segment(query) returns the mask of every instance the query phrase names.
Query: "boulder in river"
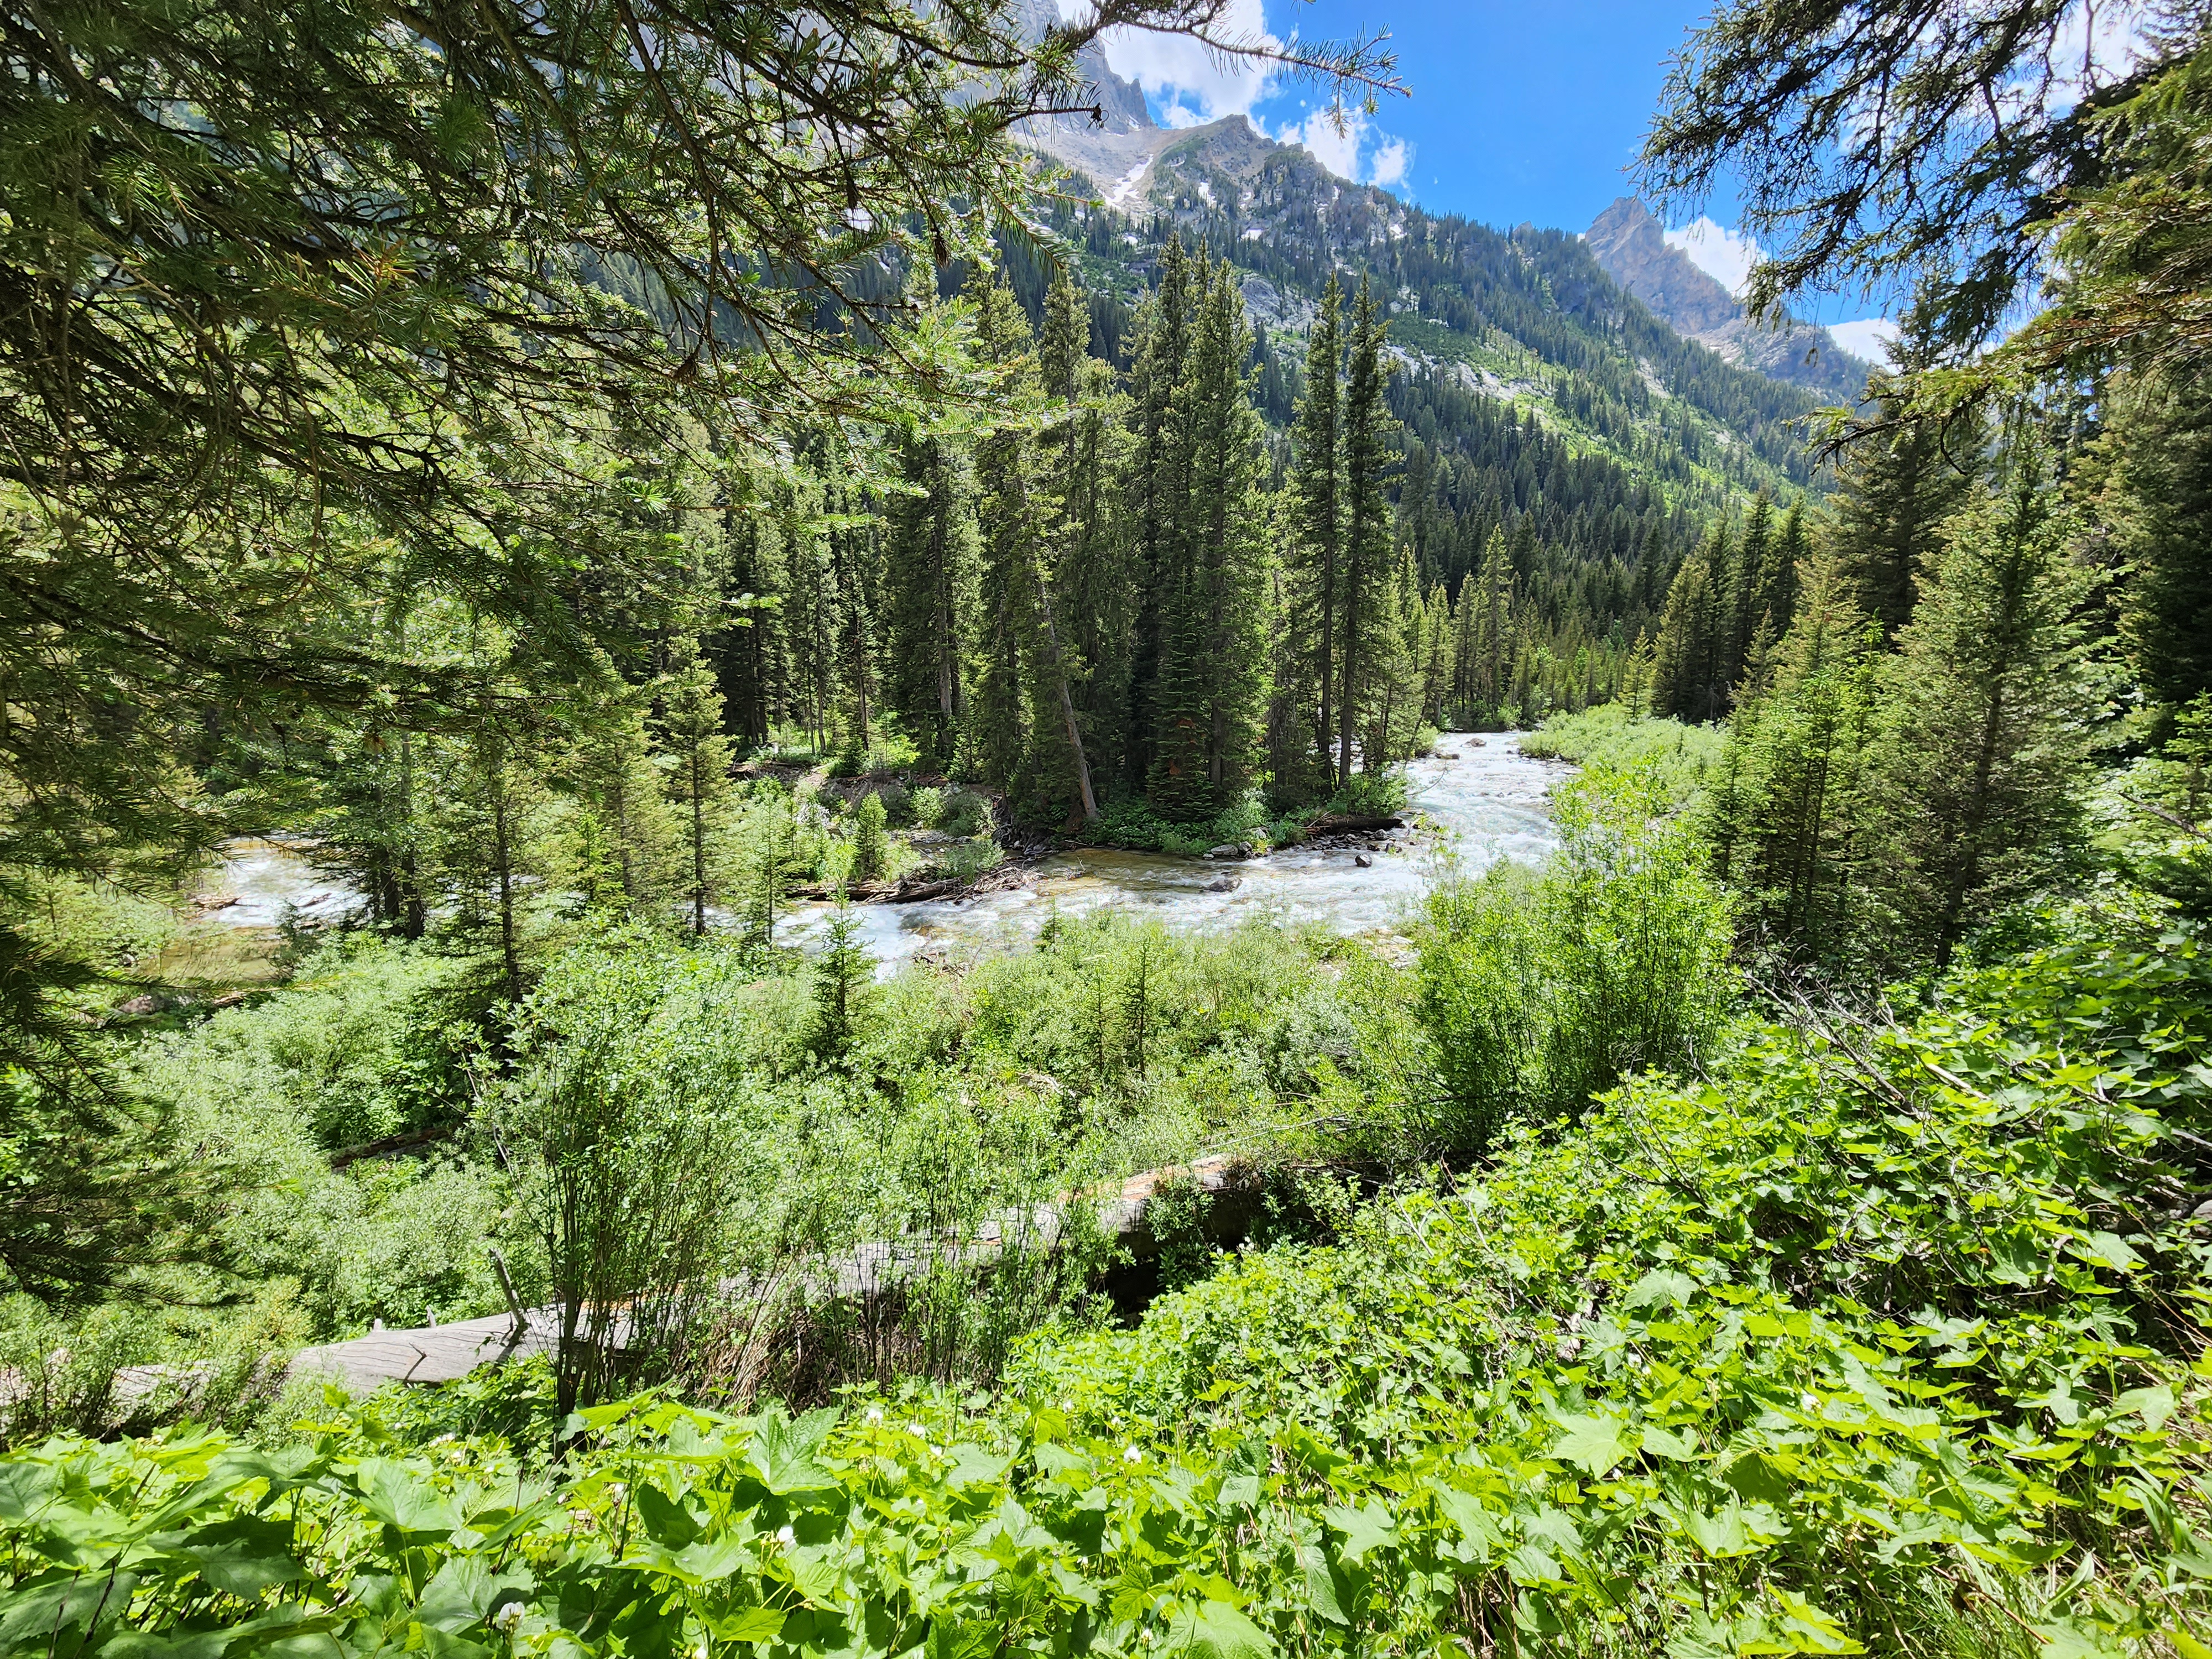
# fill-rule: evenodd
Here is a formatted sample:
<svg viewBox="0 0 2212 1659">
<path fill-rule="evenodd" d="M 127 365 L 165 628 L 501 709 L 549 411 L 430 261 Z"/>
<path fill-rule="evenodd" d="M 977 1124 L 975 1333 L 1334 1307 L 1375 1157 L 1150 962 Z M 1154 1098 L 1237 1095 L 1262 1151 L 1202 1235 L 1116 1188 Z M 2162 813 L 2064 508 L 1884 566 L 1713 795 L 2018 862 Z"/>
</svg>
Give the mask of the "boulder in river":
<svg viewBox="0 0 2212 1659">
<path fill-rule="evenodd" d="M 1366 854 L 1363 853 L 1355 855 L 1355 863 L 1358 867 L 1365 868 L 1371 867 L 1372 860 Z"/>
<path fill-rule="evenodd" d="M 1210 893 L 1227 893 L 1234 890 L 1242 884 L 1238 878 L 1224 874 L 1216 878 L 1205 887 L 1204 890 Z"/>
<path fill-rule="evenodd" d="M 1203 856 L 1213 860 L 1243 860 L 1253 856 L 1253 848 L 1248 842 L 1219 844 L 1208 849 Z"/>
</svg>

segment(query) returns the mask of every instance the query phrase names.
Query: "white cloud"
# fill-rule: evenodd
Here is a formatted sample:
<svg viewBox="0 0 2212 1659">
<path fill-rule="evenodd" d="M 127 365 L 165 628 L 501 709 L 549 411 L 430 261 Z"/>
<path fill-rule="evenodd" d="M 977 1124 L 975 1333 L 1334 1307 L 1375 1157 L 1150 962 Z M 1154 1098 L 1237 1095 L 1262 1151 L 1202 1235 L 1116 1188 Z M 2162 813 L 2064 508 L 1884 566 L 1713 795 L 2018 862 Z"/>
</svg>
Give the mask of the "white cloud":
<svg viewBox="0 0 2212 1659">
<path fill-rule="evenodd" d="M 1741 296 L 1752 267 L 1762 255 L 1753 239 L 1729 231 L 1705 216 L 1687 226 L 1664 232 L 1666 243 L 1685 252 L 1693 264 L 1721 283 L 1733 295 Z"/>
<path fill-rule="evenodd" d="M 1413 158 L 1413 146 L 1407 140 L 1380 130 L 1361 110 L 1347 106 L 1340 123 L 1327 108 L 1310 110 L 1302 121 L 1289 122 L 1271 136 L 1283 143 L 1304 146 L 1327 170 L 1346 180 L 1389 189 L 1402 185 Z"/>
<path fill-rule="evenodd" d="M 1394 188 L 1403 182 L 1412 158 L 1412 149 L 1408 142 L 1401 137 L 1390 137 L 1376 146 L 1370 159 L 1370 182 L 1385 189 Z"/>
<path fill-rule="evenodd" d="M 1163 121 L 1170 126 L 1194 125 L 1249 111 L 1269 94 L 1274 76 L 1267 67 L 1237 59 L 1224 59 L 1189 38 L 1122 28 L 1108 31 L 1100 40 L 1109 64 L 1116 74 L 1137 82 L 1146 93 L 1164 100 Z M 1225 40 L 1279 48 L 1283 43 L 1266 29 L 1261 0 L 1231 0 L 1214 33 Z"/>
<path fill-rule="evenodd" d="M 1898 336 L 1898 325 L 1886 319 L 1875 318 L 1827 325 L 1829 332 L 1841 348 L 1871 363 L 1881 364 L 1886 361 L 1885 347 Z"/>
</svg>

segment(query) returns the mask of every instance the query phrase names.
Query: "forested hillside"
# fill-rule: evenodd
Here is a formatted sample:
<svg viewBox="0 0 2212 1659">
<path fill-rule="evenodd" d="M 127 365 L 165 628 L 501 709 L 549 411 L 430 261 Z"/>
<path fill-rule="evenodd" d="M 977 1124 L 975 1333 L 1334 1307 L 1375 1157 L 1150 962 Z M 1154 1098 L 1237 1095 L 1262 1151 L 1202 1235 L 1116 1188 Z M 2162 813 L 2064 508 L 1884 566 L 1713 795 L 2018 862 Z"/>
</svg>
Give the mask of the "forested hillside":
<svg viewBox="0 0 2212 1659">
<path fill-rule="evenodd" d="M 1612 285 L 1577 238 L 1428 216 L 1232 123 L 1169 134 L 1096 79 L 1109 26 L 1304 70 L 1348 100 L 1396 87 L 1378 47 L 1250 42 L 1225 4 L 1118 4 L 1087 18 L 870 0 L 787 9 L 206 7 L 11 12 L 0 195 L 0 1659 L 485 1659 L 1881 1655 L 1895 1659 L 2205 1659 L 2212 1650 L 2212 383 L 2203 361 L 2212 21 L 2190 7 L 2141 15 L 2124 66 L 2082 0 L 1717 9 L 1668 70 L 1637 186 L 1686 212 L 1725 174 L 1763 246 L 1755 301 L 1863 288 L 1897 297 L 1902 336 L 1863 402 L 1806 425 L 1807 398 L 1679 338 Z M 1117 170 L 1103 187 L 1043 167 L 1037 137 Z"/>
</svg>

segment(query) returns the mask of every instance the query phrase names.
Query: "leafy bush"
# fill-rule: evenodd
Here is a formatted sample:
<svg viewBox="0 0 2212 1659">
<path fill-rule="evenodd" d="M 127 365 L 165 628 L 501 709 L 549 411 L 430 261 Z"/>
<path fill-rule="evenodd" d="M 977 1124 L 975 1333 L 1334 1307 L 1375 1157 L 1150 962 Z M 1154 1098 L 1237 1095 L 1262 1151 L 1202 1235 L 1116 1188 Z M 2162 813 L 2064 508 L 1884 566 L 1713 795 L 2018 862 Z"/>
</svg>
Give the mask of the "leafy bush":
<svg viewBox="0 0 2212 1659">
<path fill-rule="evenodd" d="M 1421 1017 L 1454 1109 L 1437 1127 L 1443 1150 L 1480 1151 L 1510 1117 L 1543 1121 L 1578 1113 L 1588 1099 L 1641 1068 L 1688 1069 L 1711 1043 L 1729 1005 L 1732 931 L 1728 896 L 1707 875 L 1696 829 L 1671 813 L 1659 769 L 1647 765 L 1625 773 L 1595 765 L 1553 793 L 1561 848 L 1539 873 L 1502 863 L 1478 879 L 1447 884 L 1431 896 L 1418 939 Z"/>
<path fill-rule="evenodd" d="M 1147 801 L 1127 799 L 1109 805 L 1086 834 L 1095 844 L 1188 858 L 1200 857 L 1215 846 L 1244 843 L 1261 850 L 1294 843 L 1314 813 L 1313 808 L 1272 817 L 1257 793 L 1207 819 L 1192 823 L 1172 822 L 1159 816 Z"/>
<path fill-rule="evenodd" d="M 228 1273 L 202 1271 L 164 1285 L 187 1326 L 191 1306 L 216 1309 L 236 1297 L 238 1283 L 289 1283 L 305 1336 L 316 1340 L 365 1329 L 375 1317 L 402 1327 L 493 1311 L 504 1304 L 483 1249 L 507 1198 L 503 1179 L 459 1130 L 468 1101 L 467 1057 L 483 1038 L 465 963 L 415 946 L 357 935 L 330 941 L 304 959 L 294 983 L 257 1004 L 220 1011 L 192 1030 L 160 1036 L 133 1051 L 124 1074 L 129 1089 L 173 1115 L 177 1139 L 194 1165 L 222 1173 L 220 1188 L 200 1196 L 187 1220 Z M 331 1154 L 382 1136 L 409 1132 L 445 1136 L 417 1146 L 416 1157 L 357 1160 L 333 1170 Z M 222 1321 L 212 1312 L 197 1328 L 212 1333 Z"/>
<path fill-rule="evenodd" d="M 1383 817 L 1403 811 L 1408 801 L 1408 786 L 1404 769 L 1394 767 L 1380 771 L 1358 773 L 1346 780 L 1328 805 L 1328 811 L 1353 816 Z"/>
<path fill-rule="evenodd" d="M 957 790 L 946 794 L 934 817 L 933 826 L 941 833 L 952 837 L 969 838 L 988 835 L 995 830 L 995 818 L 989 799 L 971 790 Z"/>
<path fill-rule="evenodd" d="M 1726 746 L 1726 731 L 1716 726 L 1686 726 L 1674 720 L 1645 718 L 1625 703 L 1599 704 L 1579 714 L 1559 714 L 1546 720 L 1540 730 L 1522 735 L 1517 741 L 1526 755 L 1614 768 L 1648 767 L 1655 769 L 1671 800 L 1680 806 L 1701 791 Z"/>
</svg>

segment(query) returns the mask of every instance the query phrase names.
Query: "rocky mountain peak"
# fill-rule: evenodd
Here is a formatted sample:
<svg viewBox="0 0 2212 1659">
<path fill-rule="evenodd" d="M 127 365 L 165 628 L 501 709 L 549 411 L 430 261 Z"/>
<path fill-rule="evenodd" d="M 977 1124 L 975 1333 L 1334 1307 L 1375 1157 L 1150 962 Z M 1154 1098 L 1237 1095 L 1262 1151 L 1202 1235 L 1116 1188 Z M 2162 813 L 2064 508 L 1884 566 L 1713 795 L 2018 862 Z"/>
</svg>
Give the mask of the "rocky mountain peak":
<svg viewBox="0 0 2212 1659">
<path fill-rule="evenodd" d="M 1662 222 L 1639 200 L 1625 197 L 1615 200 L 1592 224 L 1584 239 L 1599 262 L 1619 285 L 1683 332 L 1695 336 L 1722 330 L 1743 316 L 1742 307 L 1720 282 L 1697 266 L 1683 251 L 1666 242 Z"/>
<path fill-rule="evenodd" d="M 1728 361 L 1841 399 L 1855 400 L 1863 393 L 1869 366 L 1838 346 L 1826 329 L 1788 319 L 1772 326 L 1754 321 L 1723 283 L 1697 265 L 1685 251 L 1667 242 L 1663 224 L 1647 205 L 1634 198 L 1619 198 L 1595 218 L 1583 239 L 1598 264 L 1616 283 L 1682 334 L 1705 345 Z"/>
</svg>

